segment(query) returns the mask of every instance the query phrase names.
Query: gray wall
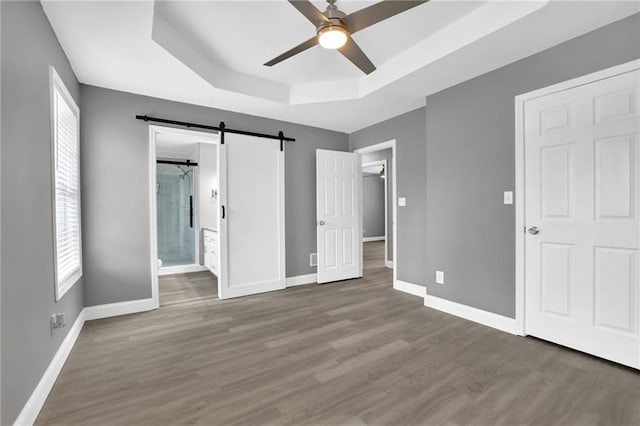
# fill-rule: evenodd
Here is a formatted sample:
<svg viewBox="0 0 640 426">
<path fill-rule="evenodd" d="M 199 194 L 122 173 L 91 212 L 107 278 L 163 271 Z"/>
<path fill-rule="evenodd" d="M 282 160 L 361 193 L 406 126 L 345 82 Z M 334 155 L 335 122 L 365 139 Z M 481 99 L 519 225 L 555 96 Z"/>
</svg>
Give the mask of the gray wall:
<svg viewBox="0 0 640 426">
<path fill-rule="evenodd" d="M 1 183 L 2 203 L 1 218 L 3 235 L 1 243 L 2 271 L 2 320 L 2 413 L 1 424 L 11 424 L 24 406 L 83 306 L 83 283 L 79 282 L 67 292 L 59 303 L 54 302 L 54 275 L 52 207 L 50 108 L 49 101 L 49 64 L 54 66 L 74 98 L 79 101 L 79 86 L 67 59 L 59 45 L 39 2 L 1 2 L 2 124 Z M 67 327 L 52 334 L 49 316 L 55 312 L 66 312 Z"/>
<path fill-rule="evenodd" d="M 172 119 L 216 124 L 223 120 L 228 127 L 274 134 L 281 130 L 288 136 L 296 138 L 296 143 L 287 143 L 285 157 L 287 277 L 315 273 L 316 267 L 309 267 L 309 254 L 316 251 L 315 198 L 315 149 L 348 150 L 348 138 L 346 134 L 252 116 L 82 85 L 81 97 L 83 119 L 82 134 L 84 251 L 84 262 L 86 282 L 85 304 L 89 306 L 150 297 L 150 273 L 148 177 L 148 124 L 135 119 L 135 114 L 145 114 Z"/>
<path fill-rule="evenodd" d="M 363 178 L 363 237 L 385 237 L 385 205 L 384 194 L 385 196 L 384 180 L 376 175 L 365 175 Z"/>
<path fill-rule="evenodd" d="M 514 206 L 503 205 L 503 191 L 515 189 L 514 144 L 514 96 L 632 60 L 640 57 L 640 14 L 618 22 L 428 97 L 426 101 L 426 209 L 419 214 L 426 219 L 426 281 L 428 294 L 510 317 L 515 317 L 515 276 L 514 233 L 515 219 Z M 435 285 L 435 270 L 445 271 L 445 285 Z M 414 261 L 423 265 L 425 256 Z M 405 168 L 401 158 L 397 168 Z M 408 263 L 404 255 L 401 265 Z"/>
<path fill-rule="evenodd" d="M 426 154 L 425 137 L 425 108 L 420 108 L 355 132 L 349 136 L 350 149 L 354 150 L 394 139 L 396 140 L 396 156 L 397 168 L 396 172 L 398 197 L 405 197 L 408 204 L 404 207 L 397 207 L 397 236 L 398 254 L 395 258 L 398 279 L 420 285 L 425 285 L 425 222 L 424 218 L 426 177 L 424 159 Z"/>
</svg>

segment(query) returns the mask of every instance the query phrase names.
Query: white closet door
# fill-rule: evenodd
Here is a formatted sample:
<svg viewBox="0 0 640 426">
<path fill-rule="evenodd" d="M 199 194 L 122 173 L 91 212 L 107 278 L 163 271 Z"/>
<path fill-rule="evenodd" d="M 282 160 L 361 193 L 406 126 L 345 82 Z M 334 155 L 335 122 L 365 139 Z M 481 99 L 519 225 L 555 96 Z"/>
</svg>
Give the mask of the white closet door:
<svg viewBox="0 0 640 426">
<path fill-rule="evenodd" d="M 526 333 L 633 367 L 640 367 L 640 349 L 638 338 L 640 319 L 639 269 L 638 254 L 640 231 L 638 209 L 638 139 L 640 110 L 639 91 L 640 73 L 635 71 L 531 100 L 525 103 L 526 209 Z"/>
<path fill-rule="evenodd" d="M 316 173 L 317 233 L 318 283 L 322 283 L 348 279 L 362 276 L 362 232 L 360 207 L 361 185 L 362 179 L 359 155 L 354 153 L 324 150 L 316 150 L 316 160 L 317 166 Z"/>
<path fill-rule="evenodd" d="M 218 295 L 223 299 L 285 289 L 285 255 L 284 152 L 280 150 L 280 141 L 226 133 L 219 151 L 219 183 L 220 213 L 219 217 L 220 259 L 220 273 L 218 281 Z"/>
</svg>

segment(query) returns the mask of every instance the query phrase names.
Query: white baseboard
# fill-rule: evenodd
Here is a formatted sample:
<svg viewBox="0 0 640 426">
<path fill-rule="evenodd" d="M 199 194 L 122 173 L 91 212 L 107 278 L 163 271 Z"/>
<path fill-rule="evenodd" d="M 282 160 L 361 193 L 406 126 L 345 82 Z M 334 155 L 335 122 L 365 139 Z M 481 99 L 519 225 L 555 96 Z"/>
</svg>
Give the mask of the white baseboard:
<svg viewBox="0 0 640 426">
<path fill-rule="evenodd" d="M 399 280 L 396 281 L 393 287 L 396 290 L 400 291 L 416 296 L 424 298 L 426 293 L 426 288 L 420 285 L 415 284 Z"/>
<path fill-rule="evenodd" d="M 308 274 L 306 275 L 302 275 L 290 277 L 286 277 L 286 287 L 291 287 L 296 286 L 317 283 L 317 274 Z"/>
<path fill-rule="evenodd" d="M 64 339 L 39 382 L 15 421 L 13 426 L 28 426 L 33 425 L 75 343 L 85 322 L 91 320 L 147 311 L 158 308 L 152 298 L 146 299 L 132 301 L 87 307 L 82 310 Z"/>
<path fill-rule="evenodd" d="M 394 262 L 392 261 L 386 260 L 385 263 L 385 267 L 393 269 L 394 267 Z"/>
<path fill-rule="evenodd" d="M 180 265 L 178 266 L 162 267 L 158 269 L 158 276 L 161 276 L 177 274 L 197 272 L 205 271 L 209 270 L 204 266 L 202 265 Z"/>
<path fill-rule="evenodd" d="M 109 304 L 93 306 L 85 308 L 85 318 L 87 321 L 123 315 L 148 311 L 159 308 L 152 298 L 147 299 L 143 299 Z"/>
<path fill-rule="evenodd" d="M 512 334 L 516 334 L 515 320 L 501 315 L 479 309 L 440 298 L 429 295 L 425 295 L 424 304 L 425 306 L 481 324 L 490 327 Z"/>
<path fill-rule="evenodd" d="M 71 351 L 78 337 L 86 319 L 84 308 L 80 313 L 48 366 L 39 382 L 15 421 L 13 425 L 20 426 L 26 426 L 33 425 L 53 386 Z"/>
<path fill-rule="evenodd" d="M 363 238 L 363 242 L 383 241 L 387 238 L 384 236 L 374 236 L 372 237 L 365 237 Z"/>
</svg>

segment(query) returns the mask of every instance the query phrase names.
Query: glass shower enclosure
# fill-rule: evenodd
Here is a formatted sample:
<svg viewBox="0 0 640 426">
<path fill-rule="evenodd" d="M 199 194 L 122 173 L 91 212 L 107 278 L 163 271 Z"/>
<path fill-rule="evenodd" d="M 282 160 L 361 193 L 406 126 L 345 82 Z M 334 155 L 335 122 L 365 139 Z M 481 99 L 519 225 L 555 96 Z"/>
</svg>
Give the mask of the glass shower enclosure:
<svg viewBox="0 0 640 426">
<path fill-rule="evenodd" d="M 196 263 L 195 186 L 195 176 L 197 164 L 188 162 L 157 160 L 157 221 L 158 257 L 162 262 L 162 267 L 166 267 L 186 265 L 191 265 Z"/>
</svg>

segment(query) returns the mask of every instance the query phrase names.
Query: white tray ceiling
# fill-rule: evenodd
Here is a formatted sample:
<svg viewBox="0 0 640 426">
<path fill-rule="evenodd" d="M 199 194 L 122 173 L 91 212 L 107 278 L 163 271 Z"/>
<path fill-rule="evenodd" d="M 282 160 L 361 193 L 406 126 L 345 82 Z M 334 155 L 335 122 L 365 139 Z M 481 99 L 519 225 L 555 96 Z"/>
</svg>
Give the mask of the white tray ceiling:
<svg viewBox="0 0 640 426">
<path fill-rule="evenodd" d="M 147 1 L 126 2 L 106 1 L 43 1 L 43 7 L 81 83 L 347 132 L 351 132 L 424 105 L 426 96 L 640 11 L 640 3 L 633 1 L 475 1 L 434 0 L 353 35 L 379 69 L 367 77 L 338 53 L 316 47 L 269 69 L 261 64 L 313 35 L 313 26 L 286 1 L 229 1 L 225 2 Z M 366 7 L 373 2 L 339 0 L 337 5 L 347 13 Z M 318 8 L 324 9 L 323 2 L 313 1 Z"/>
</svg>

